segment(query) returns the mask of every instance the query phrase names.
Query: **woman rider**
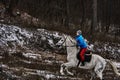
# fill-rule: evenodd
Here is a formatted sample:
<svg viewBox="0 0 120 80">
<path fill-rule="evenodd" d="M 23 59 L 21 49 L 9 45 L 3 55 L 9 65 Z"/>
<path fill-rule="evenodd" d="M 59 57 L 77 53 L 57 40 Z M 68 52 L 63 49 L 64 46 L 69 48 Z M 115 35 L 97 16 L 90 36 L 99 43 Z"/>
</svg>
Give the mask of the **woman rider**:
<svg viewBox="0 0 120 80">
<path fill-rule="evenodd" d="M 75 38 L 77 42 L 77 46 L 80 47 L 80 51 L 79 54 L 82 64 L 81 66 L 84 66 L 85 65 L 84 60 L 85 60 L 84 55 L 87 49 L 87 45 L 88 46 L 83 36 L 82 35 L 82 31 L 80 30 L 79 29 L 76 33 L 76 38 Z"/>
</svg>

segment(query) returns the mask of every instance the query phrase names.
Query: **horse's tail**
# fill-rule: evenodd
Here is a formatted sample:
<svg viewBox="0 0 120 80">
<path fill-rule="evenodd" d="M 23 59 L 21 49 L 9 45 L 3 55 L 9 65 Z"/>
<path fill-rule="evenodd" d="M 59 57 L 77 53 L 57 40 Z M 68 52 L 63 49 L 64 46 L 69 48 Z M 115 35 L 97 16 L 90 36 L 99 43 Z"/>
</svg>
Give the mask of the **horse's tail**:
<svg viewBox="0 0 120 80">
<path fill-rule="evenodd" d="M 120 73 L 119 73 L 117 68 L 112 61 L 111 61 L 107 59 L 105 59 L 106 61 L 107 62 L 111 65 L 116 75 L 120 76 Z"/>
</svg>

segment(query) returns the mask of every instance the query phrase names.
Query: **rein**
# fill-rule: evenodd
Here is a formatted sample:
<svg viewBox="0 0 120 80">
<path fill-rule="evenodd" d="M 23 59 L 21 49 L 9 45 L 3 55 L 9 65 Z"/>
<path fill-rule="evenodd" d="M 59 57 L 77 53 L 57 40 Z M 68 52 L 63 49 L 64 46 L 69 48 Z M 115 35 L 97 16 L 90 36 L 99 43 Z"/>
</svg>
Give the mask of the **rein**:
<svg viewBox="0 0 120 80">
<path fill-rule="evenodd" d="M 65 42 L 65 47 L 75 47 L 76 45 L 75 44 L 71 39 L 70 40 L 67 36 L 64 41 L 61 45 L 63 45 Z M 68 38 L 71 42 L 72 43 L 75 45 L 69 46 L 67 46 L 66 43 L 66 39 Z"/>
<path fill-rule="evenodd" d="M 61 46 L 65 43 L 66 46 L 65 40 L 66 42 L 67 37 L 66 37 L 62 44 L 61 45 Z"/>
<path fill-rule="evenodd" d="M 75 47 L 76 46 L 75 43 L 70 39 L 68 40 L 72 41 L 70 42 L 74 44 L 73 46 L 70 47 Z"/>
</svg>

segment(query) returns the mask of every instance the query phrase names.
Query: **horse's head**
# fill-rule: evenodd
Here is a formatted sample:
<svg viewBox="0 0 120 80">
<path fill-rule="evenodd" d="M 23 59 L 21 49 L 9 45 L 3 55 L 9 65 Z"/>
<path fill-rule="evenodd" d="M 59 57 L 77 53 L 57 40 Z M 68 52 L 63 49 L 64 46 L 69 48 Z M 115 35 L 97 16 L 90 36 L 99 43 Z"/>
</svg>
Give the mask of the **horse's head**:
<svg viewBox="0 0 120 80">
<path fill-rule="evenodd" d="M 65 42 L 67 38 L 67 36 L 63 35 L 60 39 L 56 44 L 56 46 L 60 48 L 60 47 L 65 46 Z"/>
<path fill-rule="evenodd" d="M 74 47 L 76 45 L 76 41 L 70 36 L 66 35 L 63 35 L 61 38 L 56 44 L 57 47 L 63 47 L 61 46 L 70 47 Z"/>
</svg>

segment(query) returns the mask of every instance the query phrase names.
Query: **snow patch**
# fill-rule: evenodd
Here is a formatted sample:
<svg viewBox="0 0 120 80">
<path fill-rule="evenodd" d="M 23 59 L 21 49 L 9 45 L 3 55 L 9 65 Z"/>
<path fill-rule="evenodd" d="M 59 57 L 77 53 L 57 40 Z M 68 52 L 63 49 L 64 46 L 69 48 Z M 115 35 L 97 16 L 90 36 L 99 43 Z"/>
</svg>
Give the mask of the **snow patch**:
<svg viewBox="0 0 120 80">
<path fill-rule="evenodd" d="M 120 49 L 118 49 L 118 53 L 120 53 Z"/>
<path fill-rule="evenodd" d="M 118 67 L 116 68 L 120 68 L 120 62 L 114 62 L 114 64 Z"/>
<path fill-rule="evenodd" d="M 23 56 L 27 58 L 37 59 L 41 59 L 41 55 L 39 54 L 27 53 L 23 53 Z"/>
</svg>

